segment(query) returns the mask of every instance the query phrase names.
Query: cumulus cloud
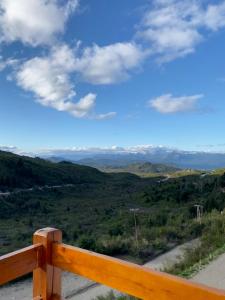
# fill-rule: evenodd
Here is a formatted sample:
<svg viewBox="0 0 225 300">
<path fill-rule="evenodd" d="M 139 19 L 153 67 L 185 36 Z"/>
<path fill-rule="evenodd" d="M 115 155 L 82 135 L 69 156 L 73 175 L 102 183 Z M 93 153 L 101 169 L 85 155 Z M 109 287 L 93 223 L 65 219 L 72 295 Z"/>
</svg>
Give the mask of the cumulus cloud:
<svg viewBox="0 0 225 300">
<path fill-rule="evenodd" d="M 92 112 L 96 101 L 96 95 L 91 93 L 77 103 L 73 103 L 71 99 L 76 96 L 75 86 L 73 85 L 72 75 L 79 75 L 80 79 L 92 84 L 112 84 L 127 79 L 131 70 L 139 67 L 145 55 L 135 43 L 119 43 L 113 44 L 103 47 L 96 45 L 86 48 L 81 48 L 79 44 L 73 49 L 65 44 L 53 47 L 48 56 L 35 57 L 23 63 L 15 73 L 15 77 L 18 85 L 27 91 L 33 92 L 36 96 L 38 102 L 45 106 L 51 107 L 61 111 L 67 111 L 77 117 L 88 117 L 100 120 L 114 117 L 117 113 L 111 112 L 103 114 L 96 114 Z"/>
<path fill-rule="evenodd" d="M 197 109 L 197 105 L 198 101 L 199 100 L 205 96 L 201 94 L 200 94 L 189 96 L 174 97 L 172 94 L 165 94 L 163 95 L 158 97 L 150 100 L 148 101 L 148 105 L 149 107 L 154 109 L 160 113 L 165 114 L 169 114 L 181 112 L 187 112 L 194 111 Z"/>
<path fill-rule="evenodd" d="M 214 31 L 216 31 L 224 27 L 225 27 L 225 1 L 224 1 L 219 4 L 213 4 L 215 5 L 210 4 L 207 9 L 204 16 L 203 16 L 202 20 L 203 24 L 205 21 L 205 25 L 210 29 Z"/>
<path fill-rule="evenodd" d="M 79 71 L 83 79 L 88 82 L 94 84 L 110 84 L 122 81 L 129 77 L 129 72 L 133 69 L 139 67 L 144 58 L 145 54 L 139 46 L 132 42 L 125 43 L 117 43 L 101 47 L 97 45 L 90 47 L 84 49 L 82 55 L 77 59 L 76 66 L 76 70 Z"/>
<path fill-rule="evenodd" d="M 129 78 L 131 70 L 139 67 L 143 59 L 144 55 L 140 47 L 133 42 L 117 43 L 100 47 L 96 44 L 92 46 L 81 48 L 78 43 L 77 48 L 72 49 L 66 45 L 59 45 L 57 35 L 64 32 L 66 23 L 69 17 L 78 8 L 79 0 L 68 0 L 66 4 L 59 0 L 0 0 L 0 42 L 7 44 L 17 41 L 33 46 L 41 46 L 48 45 L 49 54 L 42 56 L 36 56 L 31 59 L 25 61 L 21 59 L 20 64 L 16 65 L 17 61 L 10 59 L 5 60 L 0 56 L 0 71 L 9 66 L 14 67 L 14 76 L 8 76 L 7 79 L 15 79 L 18 85 L 26 91 L 31 92 L 35 95 L 36 101 L 45 106 L 51 107 L 60 111 L 66 111 L 77 117 L 86 117 L 101 120 L 114 117 L 117 113 L 113 112 L 96 114 L 94 108 L 96 101 L 96 94 L 90 93 L 85 96 L 78 101 L 74 102 L 76 92 L 73 77 L 75 75 L 79 76 L 80 80 L 93 84 L 110 84 L 122 81 Z"/>
<path fill-rule="evenodd" d="M 70 15 L 78 6 L 78 0 L 69 0 L 66 5 L 60 5 L 60 0 L 0 0 L 0 29 L 1 41 L 10 42 L 16 41 L 18 40 L 30 45 L 34 46 L 51 43 L 54 39 L 55 35 L 64 31 L 65 25 Z"/>
<path fill-rule="evenodd" d="M 66 45 L 52 48 L 50 55 L 42 57 L 35 57 L 23 63 L 15 72 L 15 77 L 17 84 L 25 90 L 33 93 L 40 104 L 44 106 L 51 107 L 59 111 L 64 111 L 68 112 L 74 116 L 80 118 L 89 117 L 102 119 L 108 117 L 108 114 L 95 115 L 93 111 L 96 100 L 96 94 L 90 93 L 83 97 L 78 102 L 74 103 L 73 99 L 76 95 L 75 87 L 72 81 L 71 76 L 75 70 L 76 62 L 73 50 Z"/>
<path fill-rule="evenodd" d="M 160 62 L 167 62 L 186 55 L 195 51 L 196 46 L 205 38 L 206 30 L 211 31 L 215 31 L 221 28 L 225 27 L 225 1 L 220 2 L 222 3 L 204 5 L 202 1 L 195 0 L 191 1 L 185 0 L 155 0 L 152 5 L 144 14 L 141 27 L 137 35 L 140 38 L 146 41 L 150 44 L 151 50 L 153 54 L 157 55 L 157 60 Z"/>
<path fill-rule="evenodd" d="M 42 102 L 44 104 L 47 106 L 61 100 L 64 101 L 76 95 L 73 84 L 70 81 L 69 75 L 73 70 L 73 62 L 71 62 L 73 56 L 71 51 L 68 47 L 64 46 L 58 48 L 54 48 L 49 56 L 39 57 L 35 57 L 29 60 L 22 64 L 16 74 L 16 78 L 18 85 L 25 89 L 25 90 L 34 92 Z"/>
<path fill-rule="evenodd" d="M 211 4 L 207 1 L 193 0 L 152 0 L 149 9 L 145 10 L 141 24 L 135 38 L 127 41 L 101 46 L 96 44 L 83 48 L 79 44 L 73 49 L 64 44 L 59 46 L 58 34 L 63 33 L 69 17 L 77 8 L 80 0 L 70 0 L 66 1 L 56 0 L 0 0 L 0 42 L 10 43 L 15 41 L 19 41 L 32 46 L 49 46 L 47 56 L 36 56 L 18 65 L 16 60 L 10 59 L 3 60 L 0 56 L 0 71 L 9 66 L 13 66 L 15 70 L 14 77 L 18 85 L 26 91 L 33 93 L 40 104 L 62 111 L 66 111 L 76 117 L 97 119 L 101 120 L 115 116 L 115 112 L 100 114 L 94 112 L 96 101 L 96 94 L 89 93 L 79 100 L 75 101 L 76 93 L 76 88 L 74 84 L 74 76 L 85 82 L 96 85 L 114 84 L 128 79 L 134 71 L 140 68 L 145 59 L 155 57 L 161 63 L 185 56 L 195 51 L 196 47 L 206 36 L 208 32 L 216 31 L 225 27 L 225 0 Z M 169 93 L 152 100 L 149 105 L 162 113 L 193 110 L 201 94 L 188 97 L 174 97 Z"/>
</svg>

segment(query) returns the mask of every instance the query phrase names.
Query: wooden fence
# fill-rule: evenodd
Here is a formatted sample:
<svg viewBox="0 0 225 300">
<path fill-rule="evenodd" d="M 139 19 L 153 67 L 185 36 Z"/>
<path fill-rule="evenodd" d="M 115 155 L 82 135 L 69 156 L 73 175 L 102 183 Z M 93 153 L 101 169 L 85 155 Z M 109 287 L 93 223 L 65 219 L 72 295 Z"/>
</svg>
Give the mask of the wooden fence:
<svg viewBox="0 0 225 300">
<path fill-rule="evenodd" d="M 51 228 L 45 228 L 36 232 L 33 237 L 33 245 L 7 255 L 0 257 L 0 285 L 4 284 L 19 277 L 27 274 L 33 271 L 33 300 L 62 300 L 61 287 L 61 270 L 68 271 L 88 278 L 94 281 L 108 286 L 141 299 L 162 300 L 225 300 L 225 291 L 215 289 L 202 285 L 192 283 L 186 280 L 131 263 L 71 246 L 63 244 L 61 231 Z"/>
</svg>

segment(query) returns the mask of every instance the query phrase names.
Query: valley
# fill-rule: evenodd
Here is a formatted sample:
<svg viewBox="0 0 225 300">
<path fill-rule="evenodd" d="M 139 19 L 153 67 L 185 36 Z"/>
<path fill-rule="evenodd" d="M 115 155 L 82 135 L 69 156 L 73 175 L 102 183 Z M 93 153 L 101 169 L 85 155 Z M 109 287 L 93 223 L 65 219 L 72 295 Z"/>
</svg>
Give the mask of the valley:
<svg viewBox="0 0 225 300">
<path fill-rule="evenodd" d="M 225 200 L 224 188 L 225 184 L 225 177 L 222 171 L 202 175 L 198 173 L 168 178 L 160 174 L 155 177 L 141 177 L 128 173 L 104 173 L 90 167 L 86 167 L 66 162 L 54 163 L 36 158 L 23 157 L 3 151 L 0 156 L 0 190 L 9 194 L 0 196 L 0 250 L 3 254 L 25 246 L 31 242 L 32 233 L 37 229 L 48 226 L 60 228 L 63 232 L 65 242 L 98 252 L 142 263 L 186 241 L 203 236 L 212 230 L 211 223 L 215 222 L 215 230 L 218 230 L 218 236 L 222 235 L 221 229 L 217 227 L 220 222 L 224 222 L 224 216 L 220 212 L 224 210 Z M 196 219 L 196 204 L 202 205 L 204 209 L 201 224 Z M 219 243 L 225 242 L 223 237 Z"/>
</svg>

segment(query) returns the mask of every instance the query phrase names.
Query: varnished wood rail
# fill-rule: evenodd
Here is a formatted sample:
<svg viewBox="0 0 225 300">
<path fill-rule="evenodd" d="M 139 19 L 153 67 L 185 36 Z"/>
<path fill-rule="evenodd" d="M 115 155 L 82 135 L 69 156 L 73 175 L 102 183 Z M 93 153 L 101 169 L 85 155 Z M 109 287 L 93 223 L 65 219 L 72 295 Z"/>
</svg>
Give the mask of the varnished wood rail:
<svg viewBox="0 0 225 300">
<path fill-rule="evenodd" d="M 41 265 L 41 255 L 43 248 L 42 244 L 38 244 L 36 245 L 30 246 L 21 250 L 13 252 L 10 254 L 0 257 L 0 285 L 4 284 L 19 277 L 23 276 L 27 274 L 28 274 Z"/>
<path fill-rule="evenodd" d="M 34 245 L 1 257 L 0 258 L 0 285 L 33 271 L 33 300 L 62 300 L 61 287 L 61 270 L 68 271 L 88 278 L 94 281 L 108 286 L 141 299 L 162 300 L 225 300 L 225 291 L 214 289 L 203 285 L 195 284 L 183 279 L 160 272 L 154 271 L 148 268 L 139 266 L 134 264 L 110 257 L 67 245 L 62 244 L 62 238 L 61 231 L 50 228 L 46 228 L 35 232 L 33 240 Z"/>
<path fill-rule="evenodd" d="M 131 263 L 78 248 L 62 244 L 54 243 L 52 250 L 52 259 L 53 265 L 61 269 L 83 276 L 100 283 L 107 285 L 120 291 L 142 299 L 171 300 L 225 300 L 225 291 L 222 291 L 214 289 L 201 285 L 194 284 L 186 280 L 160 272 L 154 271 L 148 268 L 139 266 Z"/>
</svg>

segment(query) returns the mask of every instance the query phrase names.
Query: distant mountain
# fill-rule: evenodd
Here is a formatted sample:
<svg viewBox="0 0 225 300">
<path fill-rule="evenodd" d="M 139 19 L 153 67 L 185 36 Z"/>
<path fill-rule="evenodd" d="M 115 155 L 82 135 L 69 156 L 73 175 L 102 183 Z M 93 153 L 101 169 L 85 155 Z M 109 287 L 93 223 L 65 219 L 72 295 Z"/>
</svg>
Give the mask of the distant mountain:
<svg viewBox="0 0 225 300">
<path fill-rule="evenodd" d="M 131 164 L 140 163 L 145 163 L 146 159 L 133 154 L 121 155 L 114 155 L 107 154 L 103 155 L 96 155 L 95 157 L 85 158 L 77 161 L 75 162 L 82 165 L 91 166 L 99 169 L 107 167 L 125 167 Z"/>
<path fill-rule="evenodd" d="M 188 168 L 193 169 L 201 169 L 208 170 L 225 167 L 225 153 L 216 153 L 178 150 L 165 147 L 141 146 L 136 146 L 138 147 L 122 148 L 116 147 L 107 149 L 93 148 L 65 150 L 58 150 L 40 154 L 42 157 L 54 159 L 56 157 L 86 165 L 92 166 L 100 168 L 108 166 L 112 166 L 116 167 L 121 166 L 125 166 L 129 164 L 138 163 L 151 162 L 151 163 L 171 165 L 184 169 Z"/>
</svg>

